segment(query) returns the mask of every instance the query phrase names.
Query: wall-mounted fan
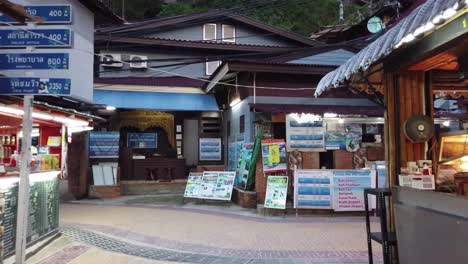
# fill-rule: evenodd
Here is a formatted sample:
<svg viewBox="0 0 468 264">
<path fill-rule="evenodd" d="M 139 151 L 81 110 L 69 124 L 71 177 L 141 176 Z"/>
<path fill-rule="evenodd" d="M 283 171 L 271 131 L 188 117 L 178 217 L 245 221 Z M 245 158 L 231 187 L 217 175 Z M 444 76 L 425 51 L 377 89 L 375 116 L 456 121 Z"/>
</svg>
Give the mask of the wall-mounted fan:
<svg viewBox="0 0 468 264">
<path fill-rule="evenodd" d="M 434 124 L 431 118 L 426 116 L 420 115 L 414 115 L 406 120 L 403 125 L 403 131 L 405 135 L 410 141 L 414 143 L 425 142 L 429 140 L 433 136 L 434 132 Z"/>
</svg>

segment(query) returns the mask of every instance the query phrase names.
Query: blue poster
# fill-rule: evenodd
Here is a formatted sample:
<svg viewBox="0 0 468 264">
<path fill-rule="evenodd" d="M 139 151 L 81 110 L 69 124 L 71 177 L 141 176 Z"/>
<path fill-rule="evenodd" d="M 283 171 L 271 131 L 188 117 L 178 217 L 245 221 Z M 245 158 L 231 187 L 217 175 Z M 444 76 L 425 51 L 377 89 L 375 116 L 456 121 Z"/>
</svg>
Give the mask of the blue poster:
<svg viewBox="0 0 468 264">
<path fill-rule="evenodd" d="M 304 152 L 319 151 L 325 151 L 325 146 L 324 138 L 325 130 L 323 121 L 316 121 L 312 120 L 299 122 L 291 115 L 286 115 L 286 135 L 287 151 L 299 150 Z"/>
<path fill-rule="evenodd" d="M 32 16 L 41 18 L 44 22 L 42 23 L 52 24 L 56 24 L 60 23 L 64 24 L 68 24 L 72 22 L 72 11 L 70 5 L 27 5 L 23 7 L 27 13 Z M 18 23 L 17 21 L 10 17 L 6 15 L 0 14 L 0 21 L 3 22 L 14 23 Z"/>
<path fill-rule="evenodd" d="M 200 138 L 199 145 L 199 160 L 213 160 L 217 161 L 222 160 L 222 151 L 221 138 Z"/>
<path fill-rule="evenodd" d="M 157 148 L 157 133 L 131 133 L 127 134 L 127 147 L 130 148 Z"/>
<path fill-rule="evenodd" d="M 35 69 L 69 69 L 69 54 L 65 53 L 14 53 L 9 54 L 0 54 L 0 70 Z"/>
<path fill-rule="evenodd" d="M 332 204 L 331 185 L 332 171 L 330 170 L 296 170 L 294 176 L 295 183 L 294 194 L 294 207 L 297 208 L 322 209 L 332 209 Z"/>
<path fill-rule="evenodd" d="M 333 170 L 333 191 L 334 201 L 333 203 L 335 211 L 365 211 L 364 198 L 364 189 L 375 187 L 376 170 Z M 369 208 L 373 208 L 372 204 Z"/>
<path fill-rule="evenodd" d="M 325 134 L 325 145 L 327 150 L 346 150 L 346 132 L 327 131 Z"/>
<path fill-rule="evenodd" d="M 378 188 L 385 188 L 387 187 L 386 168 L 385 161 L 376 161 L 375 164 L 375 168 L 377 172 L 377 184 Z"/>
<path fill-rule="evenodd" d="M 119 148 L 120 132 L 105 132 L 91 131 L 89 134 L 89 158 L 119 158 Z"/>
<path fill-rule="evenodd" d="M 30 32 L 19 29 L 0 29 L 0 47 L 24 47 L 28 46 L 39 47 L 72 47 L 72 35 L 71 30 L 67 29 L 34 29 L 28 30 L 32 32 Z"/>
<path fill-rule="evenodd" d="M 49 94 L 56 95 L 69 95 L 71 92 L 71 79 L 53 78 L 32 78 L 26 77 L 14 78 L 0 77 L 0 94 L 29 95 L 45 95 Z"/>
</svg>

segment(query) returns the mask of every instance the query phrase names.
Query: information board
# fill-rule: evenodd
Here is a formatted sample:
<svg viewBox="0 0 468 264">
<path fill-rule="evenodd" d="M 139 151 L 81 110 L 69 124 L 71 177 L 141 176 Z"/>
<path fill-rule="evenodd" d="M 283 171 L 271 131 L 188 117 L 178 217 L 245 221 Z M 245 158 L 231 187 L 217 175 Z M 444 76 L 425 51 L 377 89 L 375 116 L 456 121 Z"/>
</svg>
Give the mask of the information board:
<svg viewBox="0 0 468 264">
<path fill-rule="evenodd" d="M 203 177 L 201 185 L 200 196 L 197 198 L 218 200 L 222 200 L 231 201 L 232 192 L 235 178 L 235 172 L 218 172 L 206 171 L 203 173 Z"/>
<path fill-rule="evenodd" d="M 25 5 L 24 8 L 25 12 L 32 16 L 41 18 L 43 20 L 43 24 L 47 23 L 48 24 L 68 24 L 72 22 L 72 7 L 69 5 Z M 20 22 L 18 22 L 12 18 L 4 14 L 0 13 L 0 21 L 9 23 L 16 24 Z"/>
<path fill-rule="evenodd" d="M 21 95 L 29 94 L 44 95 L 70 95 L 71 91 L 71 80 L 62 78 L 38 78 L 22 77 L 16 78 L 0 77 L 0 94 Z"/>
<path fill-rule="evenodd" d="M 323 209 L 332 209 L 332 181 L 333 171 L 329 170 L 296 170 L 294 176 L 295 181 L 294 184 L 294 208 Z"/>
<path fill-rule="evenodd" d="M 334 196 L 333 206 L 335 211 L 365 211 L 364 198 L 364 189 L 369 188 L 375 188 L 376 184 L 376 170 L 333 170 L 333 198 Z M 370 208 L 374 207 L 373 204 Z"/>
<path fill-rule="evenodd" d="M 272 139 L 268 140 L 261 140 L 262 150 L 262 157 L 263 169 L 265 174 L 279 172 L 283 172 L 287 171 L 286 148 L 285 141 L 282 139 Z"/>
<path fill-rule="evenodd" d="M 198 198 L 200 195 L 201 186 L 203 181 L 203 173 L 191 172 L 190 172 L 189 176 L 188 176 L 186 188 L 184 193 L 184 197 L 189 198 Z"/>
<path fill-rule="evenodd" d="M 0 54 L 0 70 L 12 70 L 47 69 L 69 69 L 69 53 L 11 53 L 9 54 Z"/>
<path fill-rule="evenodd" d="M 157 148 L 157 133 L 128 133 L 127 136 L 127 147 L 130 148 Z"/>
<path fill-rule="evenodd" d="M 221 138 L 200 138 L 199 145 L 199 160 L 206 161 L 218 161 L 222 159 L 222 153 Z"/>
<path fill-rule="evenodd" d="M 0 29 L 0 47 L 4 48 L 7 47 L 25 47 L 29 46 L 36 47 L 72 47 L 72 33 L 70 29 L 29 29 L 30 33 L 20 29 Z"/>
<path fill-rule="evenodd" d="M 324 139 L 325 129 L 323 125 L 323 121 L 313 121 L 299 122 L 297 121 L 289 115 L 287 115 L 286 120 L 286 124 L 287 150 L 290 151 L 297 150 L 306 152 L 317 151 L 325 151 L 325 143 Z"/>
<path fill-rule="evenodd" d="M 120 132 L 109 132 L 91 131 L 89 134 L 89 158 L 119 158 L 119 152 Z"/>
<path fill-rule="evenodd" d="M 288 176 L 268 176 L 267 183 L 265 199 L 264 208 L 282 209 L 286 209 L 286 204 L 288 185 Z"/>
</svg>

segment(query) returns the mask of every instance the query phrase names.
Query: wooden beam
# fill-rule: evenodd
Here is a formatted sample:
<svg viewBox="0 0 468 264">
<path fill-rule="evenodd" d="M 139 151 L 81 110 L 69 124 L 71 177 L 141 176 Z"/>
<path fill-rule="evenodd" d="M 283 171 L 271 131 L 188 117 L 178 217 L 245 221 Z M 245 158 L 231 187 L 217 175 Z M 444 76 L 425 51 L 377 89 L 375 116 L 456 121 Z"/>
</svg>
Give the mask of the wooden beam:
<svg viewBox="0 0 468 264">
<path fill-rule="evenodd" d="M 18 22 L 25 23 L 27 18 L 28 19 L 37 23 L 42 23 L 43 21 L 41 18 L 32 16 L 26 12 L 23 6 L 15 4 L 7 0 L 0 0 L 0 12 L 14 19 Z"/>
</svg>

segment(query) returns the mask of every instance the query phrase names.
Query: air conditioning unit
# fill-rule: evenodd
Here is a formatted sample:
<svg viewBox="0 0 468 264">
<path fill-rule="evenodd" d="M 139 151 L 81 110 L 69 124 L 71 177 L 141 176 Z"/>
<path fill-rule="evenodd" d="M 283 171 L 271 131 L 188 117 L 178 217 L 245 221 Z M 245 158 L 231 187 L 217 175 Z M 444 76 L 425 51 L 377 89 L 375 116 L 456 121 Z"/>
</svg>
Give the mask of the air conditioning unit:
<svg viewBox="0 0 468 264">
<path fill-rule="evenodd" d="M 102 53 L 101 60 L 101 65 L 104 67 L 111 67 L 122 68 L 123 66 L 123 64 L 121 54 L 114 54 L 106 53 Z"/>
<path fill-rule="evenodd" d="M 147 62 L 148 58 L 147 56 L 135 55 L 130 55 L 130 68 L 140 69 L 145 68 L 147 68 Z"/>
</svg>

